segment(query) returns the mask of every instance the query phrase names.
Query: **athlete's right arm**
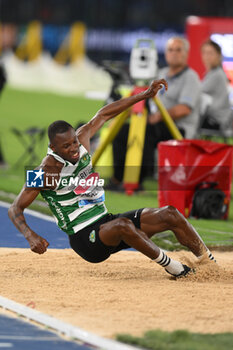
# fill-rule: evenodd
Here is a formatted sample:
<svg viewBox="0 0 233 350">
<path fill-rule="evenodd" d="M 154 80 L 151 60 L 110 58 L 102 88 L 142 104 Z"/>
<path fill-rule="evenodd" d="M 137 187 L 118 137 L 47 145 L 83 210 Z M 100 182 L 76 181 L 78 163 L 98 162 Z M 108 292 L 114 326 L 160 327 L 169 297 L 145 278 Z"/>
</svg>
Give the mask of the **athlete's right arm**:
<svg viewBox="0 0 233 350">
<path fill-rule="evenodd" d="M 31 250 L 36 253 L 42 254 L 46 251 L 49 244 L 46 240 L 34 232 L 27 224 L 23 213 L 25 208 L 27 208 L 35 199 L 41 190 L 29 188 L 24 187 L 11 206 L 8 211 L 8 215 L 16 227 L 23 235 L 29 243 Z"/>
</svg>

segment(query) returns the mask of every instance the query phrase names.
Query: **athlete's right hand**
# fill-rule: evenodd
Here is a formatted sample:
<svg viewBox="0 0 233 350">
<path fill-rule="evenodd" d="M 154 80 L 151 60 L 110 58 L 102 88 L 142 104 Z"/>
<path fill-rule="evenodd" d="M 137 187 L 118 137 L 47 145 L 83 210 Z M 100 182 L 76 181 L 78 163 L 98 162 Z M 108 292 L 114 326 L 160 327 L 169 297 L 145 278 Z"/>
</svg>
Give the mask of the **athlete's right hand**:
<svg viewBox="0 0 233 350">
<path fill-rule="evenodd" d="M 28 241 L 30 245 L 31 250 L 36 253 L 41 254 L 45 253 L 49 244 L 46 239 L 38 235 L 34 232 L 32 230 L 30 237 L 27 238 Z"/>
</svg>

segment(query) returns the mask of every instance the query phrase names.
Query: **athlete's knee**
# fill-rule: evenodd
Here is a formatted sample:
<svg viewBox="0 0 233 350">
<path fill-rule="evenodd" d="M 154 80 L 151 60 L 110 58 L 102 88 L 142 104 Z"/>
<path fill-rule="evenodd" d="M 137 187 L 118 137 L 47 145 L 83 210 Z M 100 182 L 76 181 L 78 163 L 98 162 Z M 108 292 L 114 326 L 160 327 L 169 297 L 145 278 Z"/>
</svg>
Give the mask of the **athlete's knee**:
<svg viewBox="0 0 233 350">
<path fill-rule="evenodd" d="M 180 212 L 173 206 L 171 205 L 169 205 L 165 207 L 166 219 L 167 222 L 172 226 L 179 226 L 182 222 L 184 219 L 184 218 Z"/>
<path fill-rule="evenodd" d="M 130 219 L 122 217 L 122 218 L 117 219 L 116 226 L 116 227 L 118 231 L 122 236 L 127 235 L 131 235 L 133 232 L 134 225 L 132 221 Z"/>
</svg>

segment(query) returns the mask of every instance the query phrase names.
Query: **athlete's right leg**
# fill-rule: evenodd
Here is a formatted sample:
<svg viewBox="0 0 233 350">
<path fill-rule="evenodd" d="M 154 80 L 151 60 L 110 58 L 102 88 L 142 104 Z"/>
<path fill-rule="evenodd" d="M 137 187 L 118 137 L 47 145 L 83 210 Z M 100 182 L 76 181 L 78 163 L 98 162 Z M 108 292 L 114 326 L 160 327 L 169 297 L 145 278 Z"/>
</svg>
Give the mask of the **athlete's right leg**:
<svg viewBox="0 0 233 350">
<path fill-rule="evenodd" d="M 144 232 L 136 227 L 130 219 L 124 217 L 120 217 L 104 224 L 100 226 L 99 235 L 100 240 L 107 246 L 118 246 L 122 240 L 129 246 L 134 248 L 140 252 L 156 262 L 162 266 L 165 267 L 167 272 L 175 276 L 181 276 L 186 274 L 191 270 L 185 265 L 181 264 L 181 263 L 170 258 L 156 246 Z"/>
</svg>

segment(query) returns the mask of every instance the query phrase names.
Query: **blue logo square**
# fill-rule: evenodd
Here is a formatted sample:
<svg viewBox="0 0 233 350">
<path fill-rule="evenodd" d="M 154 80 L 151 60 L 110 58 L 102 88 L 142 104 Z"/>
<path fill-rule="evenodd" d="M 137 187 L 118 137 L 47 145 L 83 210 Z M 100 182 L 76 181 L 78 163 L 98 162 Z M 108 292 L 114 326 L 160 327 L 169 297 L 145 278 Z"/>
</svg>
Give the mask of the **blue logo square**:
<svg viewBox="0 0 233 350">
<path fill-rule="evenodd" d="M 44 187 L 44 171 L 41 169 L 37 170 L 27 170 L 26 175 L 26 187 L 37 188 Z"/>
</svg>

